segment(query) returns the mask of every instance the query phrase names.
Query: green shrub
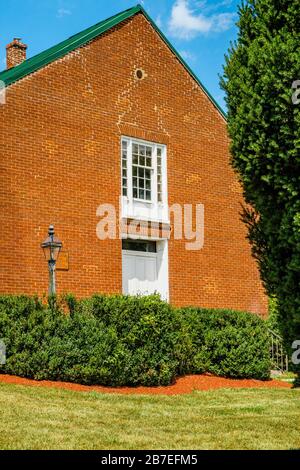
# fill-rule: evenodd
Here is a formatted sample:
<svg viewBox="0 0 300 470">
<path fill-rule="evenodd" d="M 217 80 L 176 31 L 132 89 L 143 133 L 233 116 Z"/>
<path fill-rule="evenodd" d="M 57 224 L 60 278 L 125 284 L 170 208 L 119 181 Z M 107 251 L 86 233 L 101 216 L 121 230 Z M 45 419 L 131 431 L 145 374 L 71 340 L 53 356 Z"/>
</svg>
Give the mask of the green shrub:
<svg viewBox="0 0 300 470">
<path fill-rule="evenodd" d="M 39 380 L 59 380 L 87 384 L 98 384 L 114 386 L 159 385 L 168 385 L 180 374 L 209 372 L 230 377 L 253 377 L 263 379 L 269 376 L 268 345 L 265 324 L 254 315 L 237 312 L 196 309 L 175 309 L 155 296 L 137 297 L 96 295 L 78 302 L 73 296 L 65 296 L 62 300 L 51 298 L 49 305 L 43 305 L 38 298 L 0 296 L 0 339 L 4 340 L 7 350 L 7 363 L 0 367 L 0 372 L 8 373 Z"/>
<path fill-rule="evenodd" d="M 195 308 L 181 309 L 185 325 L 192 340 L 194 363 L 191 371 L 198 373 L 205 370 L 214 374 L 227 377 L 265 379 L 269 378 L 270 372 L 269 341 L 267 327 L 264 321 L 255 315 L 248 313 L 225 310 L 214 310 Z"/>
<path fill-rule="evenodd" d="M 280 335 L 281 334 L 279 321 L 278 302 L 275 296 L 269 298 L 269 313 L 267 323 L 269 328 L 274 332 Z"/>
<path fill-rule="evenodd" d="M 7 364 L 1 369 L 5 372 L 35 379 L 61 380 L 91 384 L 100 384 L 116 386 L 127 385 L 165 385 L 172 382 L 177 374 L 185 371 L 186 356 L 189 346 L 189 339 L 183 335 L 180 314 L 156 296 L 145 297 L 103 296 L 98 295 L 81 302 L 71 301 L 71 315 L 64 314 L 59 303 L 51 301 L 52 308 L 44 307 L 35 300 L 24 297 L 0 297 L 0 336 L 7 346 Z"/>
<path fill-rule="evenodd" d="M 156 296 L 143 297 L 115 296 L 98 296 L 80 302 L 77 310 L 84 316 L 92 316 L 107 329 L 112 332 L 117 342 L 117 347 L 106 368 L 108 376 L 107 383 L 112 383 L 111 371 L 114 367 L 114 383 L 120 385 L 124 384 L 133 385 L 141 384 L 150 385 L 168 384 L 174 380 L 177 374 L 186 369 L 186 356 L 191 345 L 187 336 L 183 334 L 181 314 L 174 311 L 167 302 L 163 302 Z"/>
</svg>

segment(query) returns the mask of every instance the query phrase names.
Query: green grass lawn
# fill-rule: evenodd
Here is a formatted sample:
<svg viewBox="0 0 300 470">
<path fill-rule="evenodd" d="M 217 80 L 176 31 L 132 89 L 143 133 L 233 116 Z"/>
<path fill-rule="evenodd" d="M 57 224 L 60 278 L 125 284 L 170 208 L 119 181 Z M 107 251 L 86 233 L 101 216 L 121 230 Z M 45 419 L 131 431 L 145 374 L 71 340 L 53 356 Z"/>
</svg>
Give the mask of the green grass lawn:
<svg viewBox="0 0 300 470">
<path fill-rule="evenodd" d="M 300 390 L 270 389 L 250 389 L 220 390 L 205 392 L 195 392 L 189 395 L 175 396 L 137 396 L 74 392 L 63 390 L 0 384 L 0 449 L 164 449 L 300 449 Z"/>
</svg>

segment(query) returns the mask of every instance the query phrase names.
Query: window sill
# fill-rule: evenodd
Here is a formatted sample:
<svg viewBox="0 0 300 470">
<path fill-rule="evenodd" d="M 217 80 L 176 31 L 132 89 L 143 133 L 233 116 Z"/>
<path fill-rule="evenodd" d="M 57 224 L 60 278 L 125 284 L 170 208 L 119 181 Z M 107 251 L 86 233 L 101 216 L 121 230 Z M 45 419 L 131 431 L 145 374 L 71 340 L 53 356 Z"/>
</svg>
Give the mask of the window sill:
<svg viewBox="0 0 300 470">
<path fill-rule="evenodd" d="M 144 203 L 151 204 L 156 204 L 152 201 L 144 200 L 136 198 L 132 198 L 132 202 L 133 201 Z M 160 202 L 155 203 L 160 207 L 164 207 L 165 203 L 161 202 Z M 130 202 L 131 199 L 127 196 L 121 196 L 127 201 L 125 202 Z"/>
<path fill-rule="evenodd" d="M 151 205 L 155 203 L 152 201 L 139 199 L 137 198 L 136 198 L 131 199 L 135 202 L 145 203 L 147 204 L 151 204 Z"/>
</svg>

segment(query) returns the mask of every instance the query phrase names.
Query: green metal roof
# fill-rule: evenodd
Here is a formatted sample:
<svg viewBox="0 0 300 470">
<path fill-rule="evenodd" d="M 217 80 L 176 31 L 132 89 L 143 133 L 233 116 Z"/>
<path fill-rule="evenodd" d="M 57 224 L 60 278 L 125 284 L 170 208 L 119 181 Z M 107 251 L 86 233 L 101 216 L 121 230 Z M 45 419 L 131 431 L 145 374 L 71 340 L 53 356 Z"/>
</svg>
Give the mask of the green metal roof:
<svg viewBox="0 0 300 470">
<path fill-rule="evenodd" d="M 143 13 L 162 39 L 168 46 L 182 64 L 196 81 L 224 118 L 226 119 L 226 114 L 214 99 L 198 78 L 180 55 L 150 17 L 140 4 L 134 7 L 117 14 L 81 32 L 35 56 L 23 62 L 19 65 L 15 67 L 0 73 L 0 80 L 5 83 L 6 87 L 49 64 L 90 41 L 127 19 L 138 13 Z"/>
</svg>

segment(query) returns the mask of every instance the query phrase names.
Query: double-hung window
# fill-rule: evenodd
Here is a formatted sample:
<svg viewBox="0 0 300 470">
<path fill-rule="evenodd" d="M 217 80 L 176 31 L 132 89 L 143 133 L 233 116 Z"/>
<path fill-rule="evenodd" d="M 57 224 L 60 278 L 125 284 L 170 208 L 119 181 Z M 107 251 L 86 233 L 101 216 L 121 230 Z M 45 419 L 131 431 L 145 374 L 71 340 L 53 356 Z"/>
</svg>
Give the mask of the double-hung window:
<svg viewBox="0 0 300 470">
<path fill-rule="evenodd" d="M 132 143 L 132 191 L 134 199 L 138 199 L 144 201 L 151 201 L 153 193 L 152 192 L 152 182 L 153 162 L 152 147 L 150 146 L 136 143 Z"/>
<path fill-rule="evenodd" d="M 166 147 L 163 145 L 138 140 L 124 137 L 122 140 L 122 195 L 130 201 L 135 201 L 145 203 L 160 204 L 164 204 L 166 200 Z"/>
</svg>

